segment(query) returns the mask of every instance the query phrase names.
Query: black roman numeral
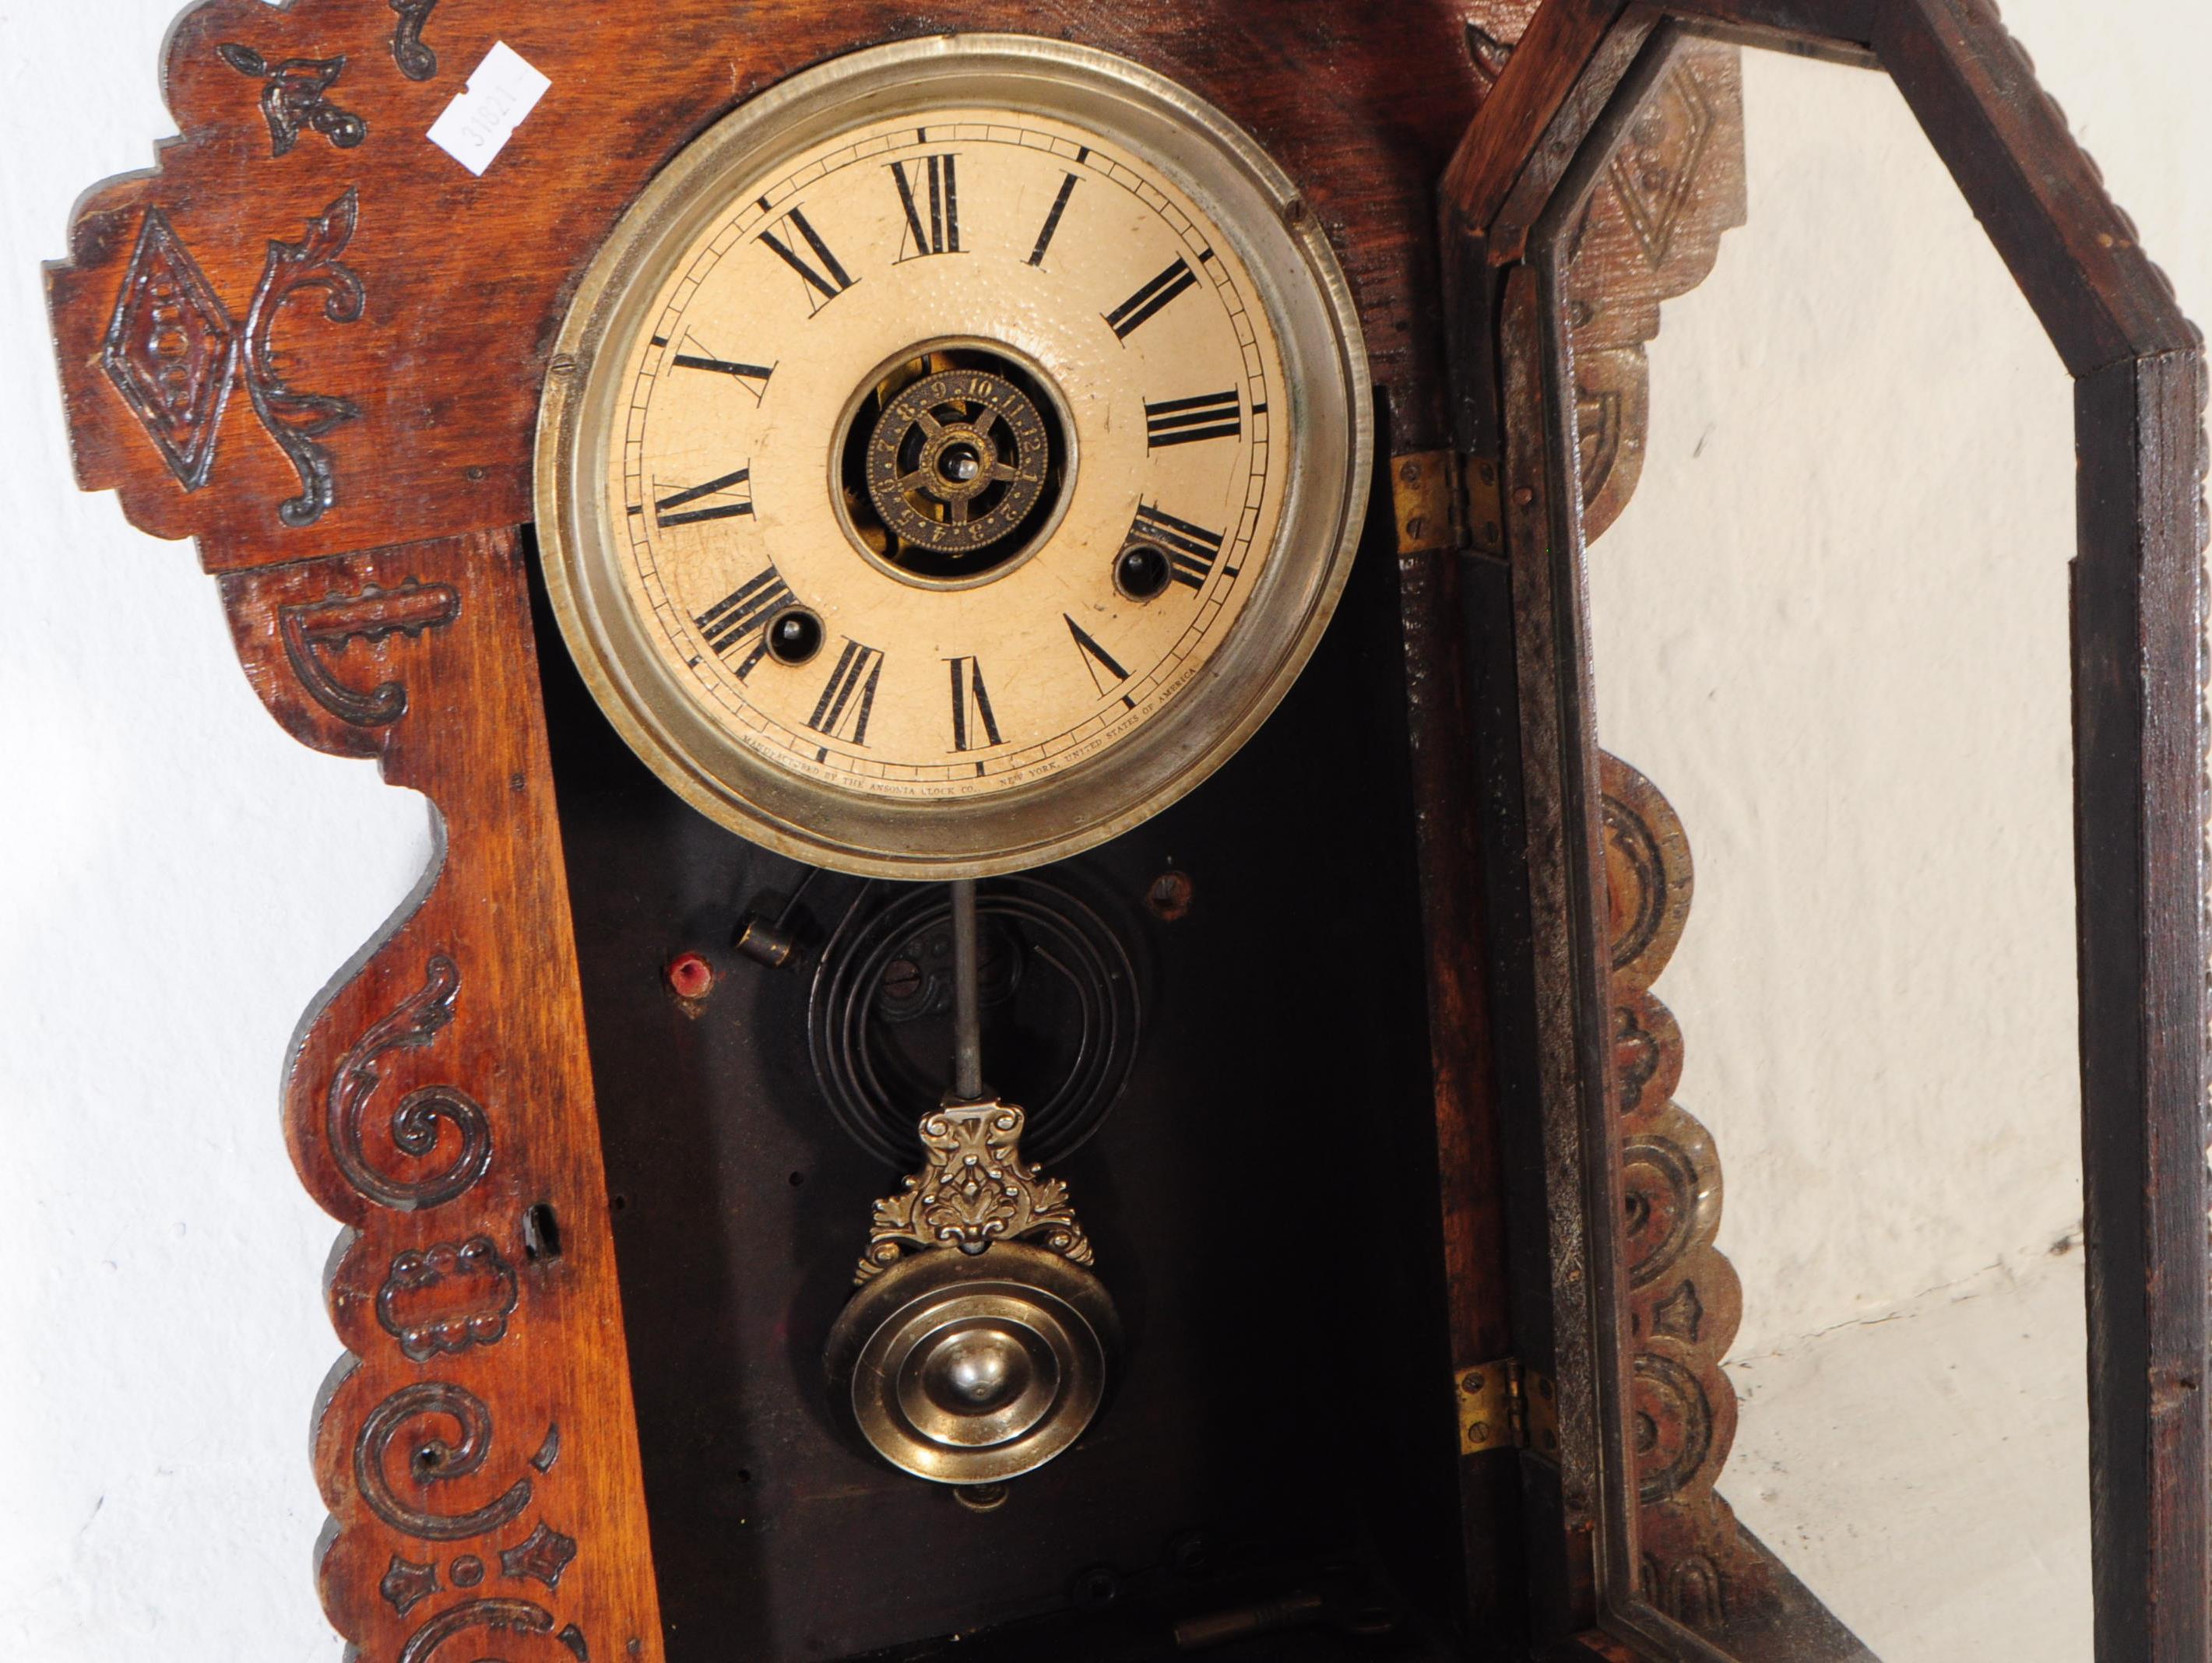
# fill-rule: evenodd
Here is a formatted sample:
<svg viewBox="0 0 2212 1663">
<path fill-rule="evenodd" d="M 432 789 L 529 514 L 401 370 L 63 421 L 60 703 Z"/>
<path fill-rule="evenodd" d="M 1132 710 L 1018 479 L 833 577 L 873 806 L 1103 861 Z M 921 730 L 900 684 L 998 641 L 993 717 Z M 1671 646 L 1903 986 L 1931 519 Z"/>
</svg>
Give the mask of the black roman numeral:
<svg viewBox="0 0 2212 1663">
<path fill-rule="evenodd" d="M 749 466 L 655 501 L 656 523 L 663 529 L 695 523 L 753 514 L 754 507 L 750 495 Z M 696 509 L 684 509 L 684 505 L 721 495 L 740 498 L 737 501 Z"/>
<path fill-rule="evenodd" d="M 736 665 L 735 674 L 743 681 L 769 650 L 765 627 L 773 617 L 796 602 L 793 593 L 772 564 L 694 619 L 695 625 L 701 630 L 710 650 L 725 658 L 743 646 L 746 655 Z"/>
<path fill-rule="evenodd" d="M 1180 255 L 1169 266 L 1104 317 L 1119 339 L 1124 339 L 1197 281 L 1197 277 Z"/>
<path fill-rule="evenodd" d="M 1232 390 L 1212 394 L 1146 404 L 1148 450 L 1225 437 L 1237 437 L 1242 433 L 1238 393 Z"/>
<path fill-rule="evenodd" d="M 1079 175 L 1069 172 L 1065 176 L 1041 229 L 1027 263 L 1034 266 L 1040 266 L 1052 242 L 1073 192 L 1079 182 Z"/>
<path fill-rule="evenodd" d="M 1127 542 L 1157 546 L 1169 555 L 1171 580 L 1196 590 L 1202 586 L 1218 558 L 1224 535 L 1166 513 L 1153 506 L 1140 505 L 1130 528 Z"/>
<path fill-rule="evenodd" d="M 940 152 L 916 161 L 912 176 L 907 162 L 893 161 L 890 166 L 904 211 L 907 224 L 897 260 L 961 252 L 958 229 L 956 155 Z M 927 198 L 927 222 L 923 217 L 923 197 Z"/>
<path fill-rule="evenodd" d="M 863 747 L 884 662 L 883 652 L 848 638 L 806 726 L 819 733 Z"/>
<path fill-rule="evenodd" d="M 971 656 L 950 659 L 953 750 L 961 752 L 997 746 L 1003 743 L 987 690 L 979 659 Z"/>
<path fill-rule="evenodd" d="M 714 355 L 696 336 L 687 332 L 681 346 L 685 349 L 672 355 L 672 361 L 676 367 L 727 375 L 750 393 L 757 405 L 763 396 L 776 366 L 752 364 L 725 359 Z"/>
<path fill-rule="evenodd" d="M 1070 615 L 1062 615 L 1097 689 L 1102 696 L 1115 692 L 1118 684 L 1128 680 L 1129 673 L 1100 643 L 1080 627 Z M 1100 677 L 1102 669 L 1114 678 L 1114 685 L 1110 685 Z M 1134 709 L 1134 701 L 1124 694 L 1121 700 L 1126 706 Z"/>
<path fill-rule="evenodd" d="M 799 208 L 793 207 L 776 225 L 787 228 L 787 239 L 793 230 L 819 261 L 823 269 L 818 269 L 773 230 L 763 230 L 758 239 L 786 263 L 806 284 L 811 316 L 855 283 Z"/>
</svg>

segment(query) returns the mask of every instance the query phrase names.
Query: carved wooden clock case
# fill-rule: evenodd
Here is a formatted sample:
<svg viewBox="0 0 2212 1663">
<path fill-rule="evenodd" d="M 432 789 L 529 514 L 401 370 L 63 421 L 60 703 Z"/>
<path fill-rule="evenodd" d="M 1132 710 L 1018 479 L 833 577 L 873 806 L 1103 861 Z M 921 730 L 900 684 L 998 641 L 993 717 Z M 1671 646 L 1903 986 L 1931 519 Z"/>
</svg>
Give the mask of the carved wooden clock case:
<svg viewBox="0 0 2212 1663">
<path fill-rule="evenodd" d="M 497 0 L 206 0 L 167 44 L 178 143 L 85 198 L 49 291 L 80 477 L 154 534 L 196 538 L 252 682 L 290 733 L 428 797 L 443 842 L 415 902 L 327 991 L 291 1059 L 285 1126 L 302 1180 L 347 1229 L 326 1291 L 347 1361 L 314 1413 L 325 1608 L 361 1654 L 405 1663 L 729 1657 L 1868 1656 L 1719 1499 L 1735 1402 L 1720 1371 L 1740 1294 L 1716 1247 L 1712 1140 L 1670 1100 L 1681 1036 L 1650 992 L 1688 913 L 1687 842 L 1662 795 L 1591 737 L 1580 556 L 1633 491 L 1643 456 L 1644 344 L 1742 215 L 1740 44 L 1782 43 L 1893 75 L 2079 377 L 2083 476 L 2075 665 L 2100 1660 L 2206 1657 L 2198 618 L 2200 347 L 1993 15 L 1976 0 L 1068 4 L 516 6 Z M 471 77 L 493 139 L 479 173 L 423 137 Z M 510 133 L 485 106 L 503 52 L 550 83 Z M 1604 157 L 1632 127 L 1648 153 L 1616 189 Z"/>
</svg>

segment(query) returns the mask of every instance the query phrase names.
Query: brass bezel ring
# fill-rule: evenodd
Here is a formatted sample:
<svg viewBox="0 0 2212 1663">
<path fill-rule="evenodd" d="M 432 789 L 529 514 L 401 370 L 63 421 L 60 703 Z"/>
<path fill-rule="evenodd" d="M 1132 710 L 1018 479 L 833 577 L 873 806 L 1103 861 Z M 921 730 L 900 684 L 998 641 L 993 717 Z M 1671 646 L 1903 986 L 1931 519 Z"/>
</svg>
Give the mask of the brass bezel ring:
<svg viewBox="0 0 2212 1663">
<path fill-rule="evenodd" d="M 560 335 L 541 406 L 536 457 L 537 526 L 550 601 L 578 669 L 611 723 L 649 767 L 687 802 L 745 838 L 803 861 L 860 875 L 916 880 L 987 877 L 1040 865 L 1092 847 L 1158 814 L 1224 764 L 1273 711 L 1310 658 L 1340 596 L 1363 528 L 1374 455 L 1372 390 L 1355 303 L 1327 236 L 1285 173 L 1228 117 L 1185 88 L 1127 59 L 1058 39 L 981 33 L 900 41 L 825 60 L 750 100 L 684 149 L 625 214 L 585 273 Z M 613 517 L 601 480 L 625 346 L 685 250 L 749 180 L 854 126 L 946 108 L 980 105 L 1080 125 L 1155 168 L 1199 206 L 1246 270 L 1279 345 L 1285 377 L 1270 429 L 1288 453 L 1278 531 L 1242 616 L 1200 676 L 1122 739 L 1054 774 L 988 795 L 946 799 L 872 795 L 779 767 L 731 735 L 662 661 L 623 590 Z"/>
</svg>

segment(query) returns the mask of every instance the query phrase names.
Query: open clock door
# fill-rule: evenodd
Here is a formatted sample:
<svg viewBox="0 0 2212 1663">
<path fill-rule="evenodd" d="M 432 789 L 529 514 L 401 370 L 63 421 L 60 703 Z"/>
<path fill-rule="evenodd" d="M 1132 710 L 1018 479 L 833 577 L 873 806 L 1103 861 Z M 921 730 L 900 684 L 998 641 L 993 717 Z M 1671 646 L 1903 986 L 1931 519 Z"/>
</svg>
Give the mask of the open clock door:
<svg viewBox="0 0 2212 1663">
<path fill-rule="evenodd" d="M 1516 713 L 1496 743 L 1518 761 L 1521 818 L 1498 827 L 1510 937 L 1501 1078 L 1545 1181 L 1523 1200 L 1516 1263 L 1547 1268 L 1522 1308 L 1558 1377 L 1560 1488 L 1535 1510 L 1540 1620 L 1644 1654 L 1757 1660 L 1960 1655 L 2020 1626 L 2008 1655 L 2197 1656 L 2205 1648 L 2201 681 L 2203 367 L 2198 337 L 1990 10 L 1936 0 L 1895 8 L 1741 3 L 1544 10 L 1520 43 L 1446 184 L 1469 464 L 1498 470 L 1510 632 L 1476 609 Z M 1961 501 L 1945 458 L 1972 453 L 1954 387 L 1984 401 L 2019 461 L 2017 501 Z M 1721 148 L 1741 119 L 1753 156 L 1749 231 L 1741 180 Z M 1676 812 L 1673 788 L 1717 822 L 1692 886 L 1698 813 Z M 1962 1314 L 2005 1310 L 2005 1362 Z M 1954 252 L 1985 267 L 1932 284 L 1915 276 Z M 1723 1228 L 1721 1166 L 1738 1165 Z"/>
</svg>

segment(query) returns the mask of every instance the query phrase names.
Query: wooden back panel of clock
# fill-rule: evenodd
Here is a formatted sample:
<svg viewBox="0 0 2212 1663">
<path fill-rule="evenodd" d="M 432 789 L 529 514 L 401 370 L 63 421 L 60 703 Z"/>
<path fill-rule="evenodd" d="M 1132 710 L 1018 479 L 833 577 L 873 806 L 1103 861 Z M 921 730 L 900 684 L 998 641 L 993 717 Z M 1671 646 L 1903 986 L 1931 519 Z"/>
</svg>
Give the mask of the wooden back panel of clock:
<svg viewBox="0 0 2212 1663">
<path fill-rule="evenodd" d="M 866 921 L 886 907 L 927 908 L 943 891 L 817 874 L 740 841 L 676 800 L 609 730 L 565 659 L 547 665 L 549 713 L 669 1656 L 842 1657 L 1012 1623 L 1013 1655 L 1050 1638 L 1055 1656 L 1164 1654 L 1170 1621 L 1319 1593 L 1336 1623 L 1387 1611 L 1394 1655 L 1452 1601 L 1451 1416 L 1436 1217 L 1425 1010 L 1395 583 L 1386 513 L 1322 652 L 1281 710 L 1233 763 L 1182 804 L 1099 851 L 1023 879 L 985 883 L 987 1073 L 1007 1097 L 1041 1109 L 1070 1073 L 1063 979 L 1087 974 L 1048 926 L 993 918 L 994 895 L 1047 895 L 1126 950 L 1133 974 L 1099 1047 L 1133 1044 L 1127 1083 L 1083 1145 L 1048 1169 L 1067 1180 L 1129 1331 L 1121 1382 L 1085 1438 L 986 1512 L 890 1469 L 834 1430 L 820 1362 L 876 1197 L 896 1191 L 902 1170 L 848 1128 L 809 1033 L 825 1025 L 817 992 L 866 958 Z M 942 971 L 944 921 L 926 918 L 858 995 L 876 1041 L 942 1081 L 950 1039 L 931 980 Z M 754 962 L 731 944 L 753 913 L 782 921 L 796 950 L 781 968 Z M 665 967 L 690 953 L 714 968 L 713 991 L 689 1002 L 671 992 Z M 1271 1639 L 1273 1656 L 1347 1654 L 1334 1625 Z M 1048 1151 L 1055 1124 L 1037 1120 L 1031 1144 Z"/>
</svg>

